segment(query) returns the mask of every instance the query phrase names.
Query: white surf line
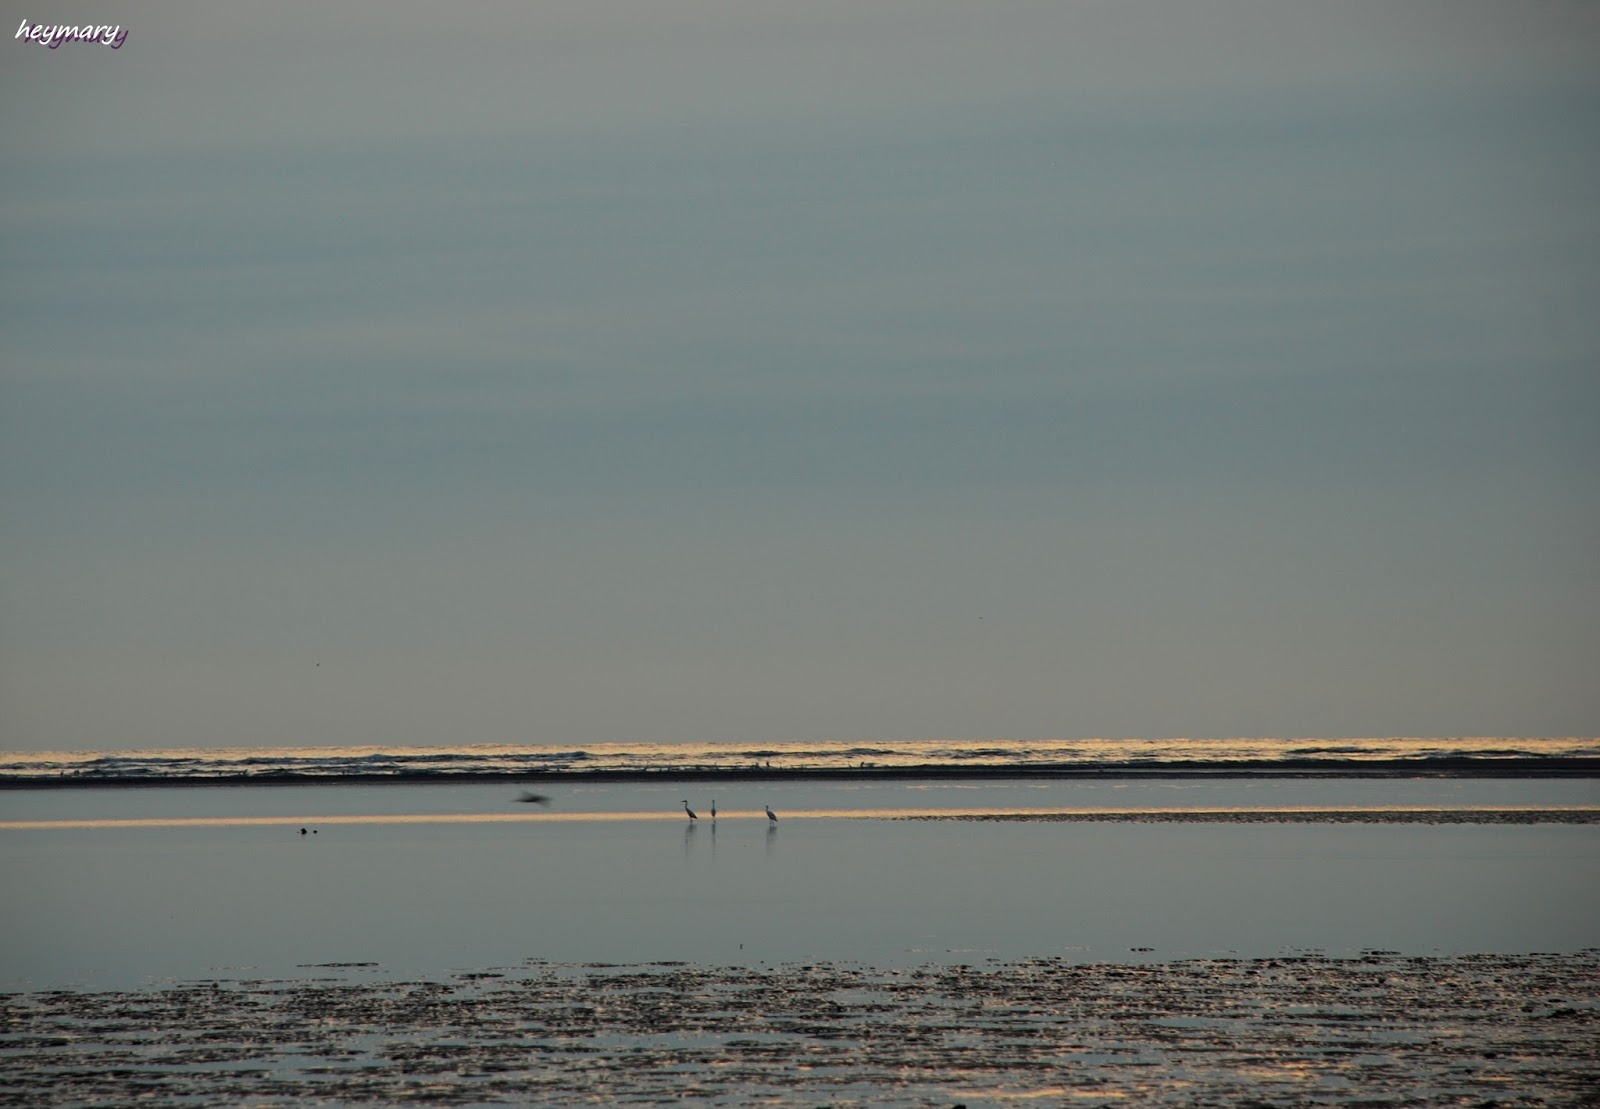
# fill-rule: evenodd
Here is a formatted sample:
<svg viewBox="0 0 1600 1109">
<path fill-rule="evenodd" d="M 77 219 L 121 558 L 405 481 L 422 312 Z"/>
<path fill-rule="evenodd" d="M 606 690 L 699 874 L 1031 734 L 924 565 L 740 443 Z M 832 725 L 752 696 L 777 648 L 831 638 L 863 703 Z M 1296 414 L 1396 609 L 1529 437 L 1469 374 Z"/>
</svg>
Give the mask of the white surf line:
<svg viewBox="0 0 1600 1109">
<path fill-rule="evenodd" d="M 568 813 L 422 813 L 290 815 L 280 816 L 223 816 L 10 820 L 0 821 L 0 830 L 41 830 L 218 827 L 306 827 L 352 825 L 525 824 L 628 821 L 685 823 L 682 811 L 595 811 Z M 780 813 L 780 821 L 830 819 L 916 819 L 1000 817 L 1018 819 L 1177 816 L 1215 816 L 1265 814 L 1328 815 L 1374 813 L 1448 814 L 1546 812 L 1591 814 L 1600 817 L 1600 808 L 1581 805 L 1476 805 L 1451 807 L 1423 806 L 1367 805 L 1359 806 L 1305 806 L 1118 808 L 996 808 L 992 807 L 799 810 Z M 721 811 L 717 821 L 766 821 L 764 811 Z M 704 817 L 697 823 L 710 825 Z"/>
<path fill-rule="evenodd" d="M 901 810 L 870 814 L 891 819 L 952 820 L 994 819 L 1001 820 L 1061 820 L 1080 821 L 1097 819 L 1259 817 L 1284 816 L 1328 817 L 1373 815 L 1462 816 L 1512 814 L 1574 814 L 1600 820 L 1600 808 L 1584 805 L 1509 804 L 1505 805 L 1474 804 L 1443 807 L 1422 805 L 1276 806 L 1129 808 L 1061 808 L 1030 810 Z"/>
<path fill-rule="evenodd" d="M 99 829 L 207 827 L 300 826 L 308 828 L 347 825 L 425 825 L 483 823 L 547 823 L 625 821 L 684 821 L 684 814 L 680 812 L 497 813 L 381 814 L 338 814 L 282 816 L 220 816 L 31 820 L 0 821 L 0 830 Z M 765 819 L 764 813 L 719 813 L 719 819 Z"/>
</svg>

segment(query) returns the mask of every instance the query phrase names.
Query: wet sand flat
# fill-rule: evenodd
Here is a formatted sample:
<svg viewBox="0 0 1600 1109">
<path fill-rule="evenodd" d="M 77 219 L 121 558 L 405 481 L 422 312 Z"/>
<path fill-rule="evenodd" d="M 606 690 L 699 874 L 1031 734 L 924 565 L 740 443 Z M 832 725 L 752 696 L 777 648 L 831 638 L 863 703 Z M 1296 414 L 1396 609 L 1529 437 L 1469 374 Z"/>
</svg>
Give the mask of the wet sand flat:
<svg viewBox="0 0 1600 1109">
<path fill-rule="evenodd" d="M 1334 960 L 1315 953 L 1256 959 L 1219 958 L 1130 965 L 1077 964 L 1057 959 L 882 970 L 835 963 L 723 968 L 686 964 L 619 965 L 530 963 L 424 981 L 381 980 L 371 966 L 325 967 L 309 981 L 198 981 L 132 992 L 64 990 L 0 994 L 0 1105 L 222 1102 L 288 1104 L 619 1104 L 973 1106 L 995 1104 L 1595 1105 L 1600 1093 L 1600 949 L 1573 954 L 1405 957 L 1387 951 Z"/>
<path fill-rule="evenodd" d="M 12 827 L 1 821 L 0 990 L 120 990 L 201 978 L 293 980 L 305 964 L 371 960 L 393 981 L 542 959 L 557 963 L 679 961 L 703 966 L 772 965 L 803 959 L 903 968 L 920 963 L 1065 956 L 1078 963 L 1270 956 L 1286 950 L 1316 950 L 1344 958 L 1373 948 L 1429 956 L 1490 952 L 1572 952 L 1600 946 L 1600 809 L 1591 786 L 1564 782 L 1160 784 L 971 784 L 773 788 L 766 798 L 721 798 L 722 821 L 686 821 L 680 787 L 587 787 L 559 795 L 546 811 L 495 787 L 330 787 L 4 794 Z M 772 825 L 758 806 L 765 799 L 781 817 Z M 1153 950 L 1125 960 L 1132 945 Z"/>
</svg>

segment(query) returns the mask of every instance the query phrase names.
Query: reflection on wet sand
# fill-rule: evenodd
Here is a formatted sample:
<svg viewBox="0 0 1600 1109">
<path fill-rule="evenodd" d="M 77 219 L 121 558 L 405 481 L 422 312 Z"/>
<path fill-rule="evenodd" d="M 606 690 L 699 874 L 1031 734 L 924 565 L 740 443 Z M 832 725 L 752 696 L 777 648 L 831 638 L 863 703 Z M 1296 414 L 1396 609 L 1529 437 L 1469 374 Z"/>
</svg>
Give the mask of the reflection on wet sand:
<svg viewBox="0 0 1600 1109">
<path fill-rule="evenodd" d="M 887 819 L 900 820 L 1066 821 L 1246 823 L 1250 822 L 1359 823 L 1600 823 L 1600 807 L 1539 805 L 1482 807 L 1284 807 L 1172 808 L 1150 807 L 1110 808 L 870 808 L 801 810 L 785 813 L 785 820 Z M 516 812 L 347 814 L 246 816 L 146 817 L 132 818 L 21 820 L 0 821 L 0 830 L 130 829 L 147 828 L 418 824 L 521 824 L 682 820 L 684 814 L 652 811 Z M 769 810 L 722 811 L 724 820 L 767 819 L 769 831 L 778 827 Z M 692 813 L 687 828 L 696 827 Z"/>
<path fill-rule="evenodd" d="M 1590 1104 L 1600 1078 L 1600 950 L 1568 955 L 1407 958 L 1385 951 L 1337 961 L 1312 953 L 1130 965 L 1079 965 L 1057 959 L 889 970 L 830 963 L 750 967 L 530 963 L 455 975 L 445 981 L 389 981 L 373 964 L 331 964 L 313 981 L 199 981 L 134 992 L 54 991 L 0 996 L 0 1061 L 4 1099 L 18 1104 L 162 1102 L 376 1104 L 663 1104 L 748 1105 L 1008 1103 L 1039 1098 L 1148 1105 L 1289 1104 Z"/>
</svg>

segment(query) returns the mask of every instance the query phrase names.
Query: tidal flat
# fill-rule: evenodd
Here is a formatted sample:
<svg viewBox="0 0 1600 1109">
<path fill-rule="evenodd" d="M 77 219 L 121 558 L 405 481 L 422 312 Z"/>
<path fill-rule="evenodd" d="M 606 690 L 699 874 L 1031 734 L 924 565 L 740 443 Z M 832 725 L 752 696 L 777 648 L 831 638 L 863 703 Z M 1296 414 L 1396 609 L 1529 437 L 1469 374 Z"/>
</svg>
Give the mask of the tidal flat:
<svg viewBox="0 0 1600 1109">
<path fill-rule="evenodd" d="M 1312 953 L 1253 959 L 1220 958 L 1141 964 L 1079 964 L 1058 958 L 882 969 L 832 962 L 764 967 L 526 963 L 424 981 L 374 980 L 371 966 L 323 967 L 309 980 L 197 981 L 138 991 L 53 991 L 0 995 L 0 1105 L 245 1104 L 270 1106 L 351 1104 L 520 1105 L 624 1104 L 953 1106 L 1034 1104 L 1195 1106 L 1224 1104 L 1592 1106 L 1600 1089 L 1600 950 L 1570 954 L 1410 957 L 1384 951 L 1341 960 Z"/>
<path fill-rule="evenodd" d="M 1366 781 L 764 783 L 760 792 L 680 783 L 569 786 L 532 805 L 504 785 L 190 787 L 0 792 L 0 1105 L 315 1104 L 1079 1105 L 1581 1105 L 1600 1089 L 1600 798 L 1595 781 L 1425 779 Z"/>
</svg>

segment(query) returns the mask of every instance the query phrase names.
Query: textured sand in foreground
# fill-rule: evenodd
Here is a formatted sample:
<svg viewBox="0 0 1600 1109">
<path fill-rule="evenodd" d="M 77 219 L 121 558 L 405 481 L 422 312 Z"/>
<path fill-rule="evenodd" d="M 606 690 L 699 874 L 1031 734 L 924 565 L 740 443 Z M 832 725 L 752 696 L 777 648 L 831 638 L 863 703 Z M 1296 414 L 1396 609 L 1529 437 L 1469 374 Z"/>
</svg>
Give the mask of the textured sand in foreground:
<svg viewBox="0 0 1600 1109">
<path fill-rule="evenodd" d="M 718 969 L 691 965 L 526 965 L 425 982 L 380 981 L 372 967 L 325 968 L 311 981 L 200 982 L 135 992 L 58 991 L 0 995 L 0 1103 L 21 1105 L 162 1103 L 343 1104 L 618 1104 L 967 1106 L 990 1105 L 1589 1105 L 1600 1104 L 1600 950 L 1578 954 L 1409 958 L 1378 951 L 1353 960 L 1308 955 L 1252 960 L 1214 959 L 1138 965 L 1079 965 L 1062 960 L 890 970 L 833 964 Z"/>
</svg>

